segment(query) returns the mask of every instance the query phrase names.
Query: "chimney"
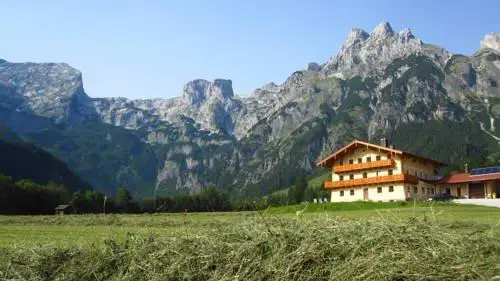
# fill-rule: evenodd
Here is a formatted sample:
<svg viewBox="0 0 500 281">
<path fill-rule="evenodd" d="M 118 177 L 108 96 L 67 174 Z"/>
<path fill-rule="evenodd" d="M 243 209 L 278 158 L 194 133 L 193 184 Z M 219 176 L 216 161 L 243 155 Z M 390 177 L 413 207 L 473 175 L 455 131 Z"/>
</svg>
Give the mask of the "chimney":
<svg viewBox="0 0 500 281">
<path fill-rule="evenodd" d="M 389 143 L 387 138 L 381 138 L 380 140 L 381 146 L 385 147 L 389 147 Z"/>
<path fill-rule="evenodd" d="M 468 163 L 465 163 L 464 167 L 465 173 L 469 173 L 468 168 Z"/>
</svg>

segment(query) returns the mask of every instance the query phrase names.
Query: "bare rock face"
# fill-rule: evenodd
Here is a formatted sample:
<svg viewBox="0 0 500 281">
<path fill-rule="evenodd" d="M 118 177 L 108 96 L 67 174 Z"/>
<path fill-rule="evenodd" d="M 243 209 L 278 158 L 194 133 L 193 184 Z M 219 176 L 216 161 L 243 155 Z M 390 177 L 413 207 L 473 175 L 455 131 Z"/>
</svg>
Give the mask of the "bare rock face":
<svg viewBox="0 0 500 281">
<path fill-rule="evenodd" d="M 351 29 L 346 40 L 344 44 L 345 46 L 349 46 L 355 44 L 355 43 L 364 41 L 368 39 L 370 35 L 365 31 L 361 29 L 357 28 L 353 28 L 355 29 Z"/>
<path fill-rule="evenodd" d="M 318 72 L 321 70 L 321 66 L 318 63 L 312 62 L 308 64 L 308 71 L 313 71 Z"/>
<path fill-rule="evenodd" d="M 481 42 L 481 48 L 487 48 L 492 49 L 496 51 L 500 52 L 500 32 L 493 32 L 491 33 L 486 35 L 482 41 Z"/>
<path fill-rule="evenodd" d="M 45 117 L 52 119 L 58 123 L 68 122 L 69 123 L 80 123 L 97 117 L 96 112 L 91 100 L 84 91 L 81 72 L 64 63 L 45 63 L 41 64 L 31 63 L 10 63 L 3 60 L 0 64 L 0 84 L 4 91 L 0 91 L 0 95 L 4 101 L 9 100 L 16 104 L 15 111 L 33 114 Z"/>
<path fill-rule="evenodd" d="M 234 123 L 233 116 L 241 110 L 241 105 L 239 100 L 234 98 L 234 94 L 231 80 L 217 79 L 212 82 L 206 80 L 198 79 L 186 84 L 183 89 L 181 97 L 169 99 L 149 99 L 139 100 L 117 99 L 94 99 L 94 103 L 103 121 L 114 125 L 121 126 L 132 129 L 137 129 L 154 125 L 157 121 L 173 123 L 178 123 L 180 115 L 193 119 L 202 129 L 215 132 L 221 131 L 230 134 L 234 132 Z"/>
<path fill-rule="evenodd" d="M 202 79 L 198 79 L 190 82 L 184 86 L 182 97 L 185 104 L 195 107 L 200 106 L 208 100 L 212 100 L 216 99 L 221 100 L 233 98 L 234 94 L 232 87 L 232 80 L 217 79 L 212 83 Z"/>
<path fill-rule="evenodd" d="M 390 24 L 389 23 L 384 21 L 385 22 L 381 22 L 372 32 L 370 36 L 380 37 L 382 38 L 395 35 L 394 34 L 394 32 Z"/>
<path fill-rule="evenodd" d="M 423 44 L 422 41 L 414 36 L 408 28 L 398 33 L 395 33 L 389 23 L 383 21 L 370 34 L 360 29 L 352 29 L 349 34 L 340 51 L 329 59 L 323 67 L 323 73 L 328 76 L 335 76 L 344 79 L 359 76 L 381 75 L 385 69 L 393 60 L 407 56 L 411 54 L 421 53 L 430 57 L 440 65 L 444 65 L 445 61 L 449 58 L 451 54 L 441 48 Z"/>
</svg>

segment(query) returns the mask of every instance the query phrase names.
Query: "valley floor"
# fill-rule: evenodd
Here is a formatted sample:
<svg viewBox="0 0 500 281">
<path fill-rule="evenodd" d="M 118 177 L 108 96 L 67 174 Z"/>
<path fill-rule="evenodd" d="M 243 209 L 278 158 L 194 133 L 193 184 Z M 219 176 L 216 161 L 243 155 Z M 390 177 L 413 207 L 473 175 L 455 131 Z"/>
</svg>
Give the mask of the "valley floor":
<svg viewBox="0 0 500 281">
<path fill-rule="evenodd" d="M 51 280 L 297 280 L 484 280 L 500 275 L 500 208 L 440 203 L 403 204 L 399 203 L 332 203 L 286 206 L 255 212 L 121 215 L 0 216 L 0 279 L 31 280 L 47 278 Z"/>
</svg>

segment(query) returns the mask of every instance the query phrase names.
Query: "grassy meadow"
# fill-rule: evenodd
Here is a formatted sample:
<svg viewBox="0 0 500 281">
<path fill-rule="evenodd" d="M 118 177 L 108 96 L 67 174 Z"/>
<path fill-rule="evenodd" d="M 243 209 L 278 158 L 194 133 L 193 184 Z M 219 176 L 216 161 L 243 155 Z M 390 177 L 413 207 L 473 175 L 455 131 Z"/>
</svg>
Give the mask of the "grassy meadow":
<svg viewBox="0 0 500 281">
<path fill-rule="evenodd" d="M 500 208 L 494 208 L 446 203 L 384 203 L 359 202 L 353 203 L 330 203 L 286 206 L 255 212 L 120 215 L 0 216 L 0 280 L 500 280 Z"/>
</svg>

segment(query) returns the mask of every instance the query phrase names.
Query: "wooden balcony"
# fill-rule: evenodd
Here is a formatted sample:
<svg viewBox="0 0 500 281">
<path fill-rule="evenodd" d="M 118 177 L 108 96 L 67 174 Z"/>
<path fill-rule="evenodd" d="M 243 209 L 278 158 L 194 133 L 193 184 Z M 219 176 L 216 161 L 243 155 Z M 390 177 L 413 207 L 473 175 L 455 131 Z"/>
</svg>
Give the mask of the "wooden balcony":
<svg viewBox="0 0 500 281">
<path fill-rule="evenodd" d="M 387 159 L 385 160 L 381 160 L 377 161 L 369 162 L 354 164 L 348 164 L 344 165 L 336 166 L 333 167 L 333 171 L 336 173 L 341 173 L 368 169 L 381 168 L 386 168 L 391 167 L 395 165 L 395 161 L 392 159 Z"/>
<path fill-rule="evenodd" d="M 389 183 L 402 182 L 414 184 L 417 184 L 419 180 L 416 176 L 405 174 L 400 174 L 396 175 L 381 176 L 375 177 L 349 180 L 337 181 L 326 181 L 324 185 L 325 189 L 333 189 L 353 187 L 360 186 L 369 185 L 384 184 Z"/>
</svg>

